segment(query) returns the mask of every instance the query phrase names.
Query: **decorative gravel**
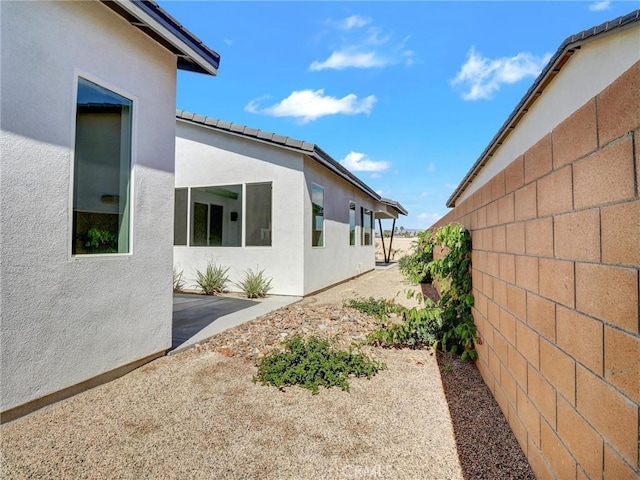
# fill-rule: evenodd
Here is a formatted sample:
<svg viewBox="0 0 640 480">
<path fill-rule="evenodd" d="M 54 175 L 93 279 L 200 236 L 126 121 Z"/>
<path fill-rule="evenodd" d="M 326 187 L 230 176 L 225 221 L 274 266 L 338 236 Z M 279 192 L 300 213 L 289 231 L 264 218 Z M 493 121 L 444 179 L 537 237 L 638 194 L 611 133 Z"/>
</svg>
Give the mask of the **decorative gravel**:
<svg viewBox="0 0 640 480">
<path fill-rule="evenodd" d="M 387 368 L 371 379 L 351 379 L 351 394 L 337 389 L 321 389 L 319 396 L 296 386 L 282 390 L 253 383 L 254 361 L 292 334 L 318 334 L 338 338 L 343 345 L 361 339 L 377 325 L 373 319 L 341 305 L 346 298 L 391 296 L 406 304 L 403 281 L 396 268 L 372 273 L 221 334 L 195 349 L 157 360 L 125 376 L 1 427 L 1 478 L 85 478 L 342 479 L 392 478 L 403 479 L 534 479 L 530 469 L 514 437 L 474 365 L 427 351 L 393 350 L 365 347 L 365 352 L 387 363 Z"/>
</svg>

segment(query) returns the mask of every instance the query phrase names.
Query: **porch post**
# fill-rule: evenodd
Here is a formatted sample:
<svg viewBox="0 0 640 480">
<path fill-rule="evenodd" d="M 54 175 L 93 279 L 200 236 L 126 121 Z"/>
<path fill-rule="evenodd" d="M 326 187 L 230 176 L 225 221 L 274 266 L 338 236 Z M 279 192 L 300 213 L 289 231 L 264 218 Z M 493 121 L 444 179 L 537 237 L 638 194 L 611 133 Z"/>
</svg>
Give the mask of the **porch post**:
<svg viewBox="0 0 640 480">
<path fill-rule="evenodd" d="M 389 247 L 389 255 L 385 261 L 385 263 L 389 263 L 390 262 L 390 258 L 392 245 L 394 235 L 396 219 L 394 217 L 393 221 L 393 225 L 392 225 L 390 242 Z"/>
<path fill-rule="evenodd" d="M 382 219 L 378 218 L 379 225 L 381 237 L 381 241 L 383 250 L 383 260 L 386 262 L 384 263 L 388 263 L 387 258 L 387 256 L 385 246 L 384 235 L 381 220 Z"/>
</svg>

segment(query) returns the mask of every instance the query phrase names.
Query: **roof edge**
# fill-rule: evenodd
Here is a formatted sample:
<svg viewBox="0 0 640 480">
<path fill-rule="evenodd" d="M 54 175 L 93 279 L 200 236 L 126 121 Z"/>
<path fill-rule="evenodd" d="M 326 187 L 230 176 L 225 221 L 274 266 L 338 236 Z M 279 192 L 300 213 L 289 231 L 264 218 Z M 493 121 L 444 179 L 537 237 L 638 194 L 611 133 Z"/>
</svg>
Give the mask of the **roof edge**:
<svg viewBox="0 0 640 480">
<path fill-rule="evenodd" d="M 178 109 L 176 113 L 176 119 L 189 123 L 208 128 L 227 134 L 233 135 L 296 152 L 308 156 L 328 169 L 375 200 L 381 202 L 381 197 L 374 190 L 334 159 L 316 144 L 245 126 L 228 122 Z"/>
<path fill-rule="evenodd" d="M 614 31 L 618 31 L 632 26 L 640 20 L 640 9 L 632 12 L 570 36 L 563 41 L 555 53 L 496 134 L 448 199 L 446 203 L 447 207 L 454 208 L 457 201 L 478 174 L 481 169 L 485 166 L 507 137 L 516 127 L 527 113 L 529 108 L 537 99 L 570 58 L 581 46 L 597 37 L 601 37 Z"/>
<path fill-rule="evenodd" d="M 171 46 L 174 54 L 179 58 L 177 64 L 179 69 L 212 75 L 216 75 L 220 61 L 220 55 L 210 48 L 163 9 L 154 0 L 99 0 L 106 6 L 123 17 L 133 25 L 160 44 L 166 47 Z M 131 22 L 132 18 L 138 22 Z"/>
<path fill-rule="evenodd" d="M 403 215 L 408 215 L 408 211 L 397 201 L 391 199 L 385 198 L 380 198 L 380 202 L 385 205 L 389 206 L 394 209 L 399 213 Z"/>
</svg>

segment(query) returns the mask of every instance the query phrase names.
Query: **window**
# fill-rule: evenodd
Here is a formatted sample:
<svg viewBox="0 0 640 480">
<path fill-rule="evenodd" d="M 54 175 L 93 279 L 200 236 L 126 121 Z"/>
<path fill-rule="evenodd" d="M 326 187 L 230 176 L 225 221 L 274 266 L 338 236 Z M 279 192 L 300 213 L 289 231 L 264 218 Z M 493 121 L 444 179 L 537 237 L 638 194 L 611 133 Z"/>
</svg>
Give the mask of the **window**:
<svg viewBox="0 0 640 480">
<path fill-rule="evenodd" d="M 187 240 L 188 196 L 188 188 L 179 188 L 175 190 L 174 205 L 174 245 L 187 245 Z"/>
<path fill-rule="evenodd" d="M 362 245 L 368 246 L 372 245 L 372 229 L 373 221 L 372 214 L 371 210 L 361 207 L 362 225 L 362 232 L 363 230 L 362 239 Z"/>
<path fill-rule="evenodd" d="M 317 185 L 312 184 L 312 240 L 312 247 L 320 247 L 324 246 L 324 188 Z"/>
<path fill-rule="evenodd" d="M 356 207 L 355 202 L 349 201 L 349 220 L 350 230 L 349 245 L 352 246 L 356 245 Z"/>
<path fill-rule="evenodd" d="M 242 221 L 241 217 L 242 207 L 242 185 L 229 185 L 227 186 L 215 186 L 191 188 L 191 246 L 242 246 Z"/>
<path fill-rule="evenodd" d="M 263 183 L 259 184 L 246 184 L 246 238 L 245 242 L 246 246 L 271 246 L 272 197 L 272 183 Z"/>
<path fill-rule="evenodd" d="M 132 149 L 131 145 L 133 101 L 83 78 L 78 78 L 73 189 L 72 255 L 89 254 L 130 253 L 131 175 Z"/>
</svg>

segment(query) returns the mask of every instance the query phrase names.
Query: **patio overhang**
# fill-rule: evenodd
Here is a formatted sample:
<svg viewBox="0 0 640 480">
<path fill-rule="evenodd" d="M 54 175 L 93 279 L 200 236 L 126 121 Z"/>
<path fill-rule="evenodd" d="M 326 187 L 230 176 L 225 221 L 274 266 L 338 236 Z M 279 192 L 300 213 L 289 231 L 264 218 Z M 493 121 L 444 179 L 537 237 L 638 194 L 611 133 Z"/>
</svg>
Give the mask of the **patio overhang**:
<svg viewBox="0 0 640 480">
<path fill-rule="evenodd" d="M 399 215 L 407 215 L 408 211 L 398 202 L 387 198 L 381 198 L 379 201 L 381 205 L 374 213 L 375 218 L 378 219 L 382 247 L 383 249 L 384 263 L 390 263 L 391 252 L 395 228 L 395 223 Z M 385 243 L 384 232 L 381 220 L 384 219 L 389 219 L 393 220 L 388 249 Z"/>
</svg>

